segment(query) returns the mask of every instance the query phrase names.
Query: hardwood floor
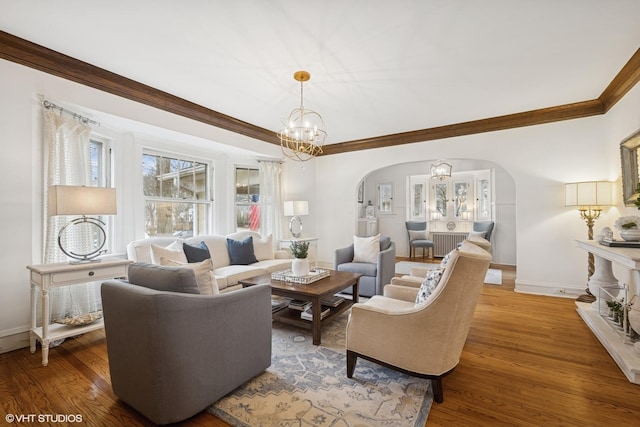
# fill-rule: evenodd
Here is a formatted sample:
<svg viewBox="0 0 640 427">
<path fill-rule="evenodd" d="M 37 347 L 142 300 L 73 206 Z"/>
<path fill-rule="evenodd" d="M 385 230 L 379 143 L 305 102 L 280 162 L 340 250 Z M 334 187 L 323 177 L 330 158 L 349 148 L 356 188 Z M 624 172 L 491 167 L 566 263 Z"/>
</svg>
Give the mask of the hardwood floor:
<svg viewBox="0 0 640 427">
<path fill-rule="evenodd" d="M 640 385 L 630 384 L 612 359 L 576 313 L 574 300 L 514 293 L 515 272 L 506 268 L 503 272 L 503 286 L 485 285 L 476 312 L 460 363 L 454 372 L 443 380 L 444 403 L 432 405 L 427 424 L 431 426 L 571 426 L 638 425 L 640 414 Z M 104 333 L 96 331 L 64 342 L 61 346 L 51 349 L 48 367 L 41 367 L 40 348 L 35 355 L 24 349 L 0 355 L 0 403 L 2 415 L 55 414 L 77 414 L 82 416 L 83 425 L 94 426 L 149 425 L 148 421 L 119 400 L 111 391 Z M 223 426 L 227 424 L 204 412 L 181 424 L 187 426 Z M 37 422 L 23 422 L 14 425 L 43 425 Z"/>
</svg>

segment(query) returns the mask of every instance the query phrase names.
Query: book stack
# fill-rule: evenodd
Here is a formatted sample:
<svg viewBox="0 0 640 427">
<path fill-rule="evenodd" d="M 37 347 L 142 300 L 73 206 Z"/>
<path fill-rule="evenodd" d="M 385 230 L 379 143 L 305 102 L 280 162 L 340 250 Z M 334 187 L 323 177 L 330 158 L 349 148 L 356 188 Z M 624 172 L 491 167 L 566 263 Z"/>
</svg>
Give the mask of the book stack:
<svg viewBox="0 0 640 427">
<path fill-rule="evenodd" d="M 306 309 L 310 309 L 312 305 L 311 302 L 300 300 L 294 299 L 289 302 L 288 307 L 291 309 L 304 312 Z"/>
<path fill-rule="evenodd" d="M 322 305 L 334 308 L 339 306 L 345 299 L 342 297 L 335 295 L 333 296 L 328 298 L 322 301 Z"/>
<path fill-rule="evenodd" d="M 301 319 L 312 321 L 312 307 L 310 306 L 301 313 Z M 328 307 L 323 306 L 321 312 L 321 319 L 323 319 L 326 315 L 330 313 L 330 308 Z"/>
<path fill-rule="evenodd" d="M 273 295 L 271 301 L 272 313 L 274 313 L 287 307 L 291 299 L 287 298 L 280 297 L 274 296 Z"/>
</svg>

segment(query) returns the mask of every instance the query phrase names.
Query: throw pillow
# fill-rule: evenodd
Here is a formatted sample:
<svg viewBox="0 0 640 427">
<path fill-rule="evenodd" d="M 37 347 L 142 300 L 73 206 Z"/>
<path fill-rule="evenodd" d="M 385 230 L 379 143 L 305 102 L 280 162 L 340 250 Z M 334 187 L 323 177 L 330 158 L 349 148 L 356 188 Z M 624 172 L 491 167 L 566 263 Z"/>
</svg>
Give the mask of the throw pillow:
<svg viewBox="0 0 640 427">
<path fill-rule="evenodd" d="M 157 264 L 141 263 L 137 262 L 130 265 L 128 271 L 128 282 L 135 285 L 141 286 L 160 291 L 200 294 L 194 271 L 192 270 L 179 267 L 156 265 Z"/>
<path fill-rule="evenodd" d="M 255 257 L 252 235 L 240 241 L 227 238 L 227 243 L 230 260 L 230 265 L 248 265 L 259 261 Z"/>
<path fill-rule="evenodd" d="M 376 263 L 378 255 L 380 252 L 380 233 L 375 236 L 369 237 L 362 237 L 354 236 L 354 255 L 353 262 Z"/>
<path fill-rule="evenodd" d="M 254 252 L 257 260 L 260 261 L 274 259 L 274 250 L 272 240 L 272 235 L 268 235 L 267 237 L 263 237 L 262 239 L 253 241 Z"/>
<path fill-rule="evenodd" d="M 438 285 L 443 273 L 443 269 L 439 268 L 434 269 L 430 269 L 427 273 L 422 283 L 416 298 L 415 304 L 419 305 L 425 302 L 430 295 L 431 295 Z"/>
<path fill-rule="evenodd" d="M 468 235 L 469 240 L 470 239 L 474 237 L 485 238 L 486 234 L 486 231 L 470 231 Z"/>
<path fill-rule="evenodd" d="M 428 240 L 428 232 L 425 230 L 408 230 L 409 236 L 410 241 L 419 240 Z"/>
<path fill-rule="evenodd" d="M 192 263 L 188 263 L 176 261 L 162 257 L 161 258 L 161 265 L 180 267 L 192 269 L 194 271 L 197 284 L 201 294 L 206 295 L 215 295 L 219 294 L 219 289 L 214 275 L 212 271 L 212 262 L 210 258 L 201 262 Z"/>
<path fill-rule="evenodd" d="M 182 244 L 177 241 L 166 247 L 158 246 L 160 245 L 151 244 L 151 260 L 153 264 L 160 264 L 161 257 L 178 261 L 183 262 L 187 262 L 187 258 L 182 248 Z"/>
<path fill-rule="evenodd" d="M 441 261 L 440 266 L 440 268 L 444 269 L 447 264 L 448 263 L 451 256 L 454 252 L 458 250 L 458 248 L 456 248 L 454 249 L 445 255 Z"/>
<path fill-rule="evenodd" d="M 206 244 L 202 241 L 196 246 L 190 245 L 186 243 L 183 244 L 183 250 L 186 256 L 187 262 L 192 263 L 201 262 L 211 258 L 210 252 Z"/>
</svg>

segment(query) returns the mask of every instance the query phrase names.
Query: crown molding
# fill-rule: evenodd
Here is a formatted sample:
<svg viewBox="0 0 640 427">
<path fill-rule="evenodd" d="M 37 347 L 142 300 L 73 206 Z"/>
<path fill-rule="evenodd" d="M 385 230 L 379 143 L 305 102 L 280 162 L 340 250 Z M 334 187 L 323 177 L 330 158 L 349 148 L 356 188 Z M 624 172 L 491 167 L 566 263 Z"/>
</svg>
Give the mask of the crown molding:
<svg viewBox="0 0 640 427">
<path fill-rule="evenodd" d="M 237 119 L 119 75 L 4 32 L 0 30 L 0 58 L 10 61 L 156 108 L 239 134 L 277 145 L 281 145 L 275 132 Z M 454 124 L 413 131 L 324 145 L 321 156 L 421 142 L 542 124 L 604 114 L 612 108 L 640 79 L 640 50 L 639 48 L 597 99 Z"/>
</svg>

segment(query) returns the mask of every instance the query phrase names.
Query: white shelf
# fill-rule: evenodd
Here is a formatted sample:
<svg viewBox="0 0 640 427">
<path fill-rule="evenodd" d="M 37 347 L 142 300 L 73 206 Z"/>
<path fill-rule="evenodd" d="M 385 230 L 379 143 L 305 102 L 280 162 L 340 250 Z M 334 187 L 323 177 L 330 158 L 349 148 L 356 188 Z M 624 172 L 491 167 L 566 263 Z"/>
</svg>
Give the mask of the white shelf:
<svg viewBox="0 0 640 427">
<path fill-rule="evenodd" d="M 597 311 L 593 309 L 591 303 L 576 302 L 577 312 L 612 357 L 629 381 L 635 384 L 640 384 L 640 353 L 634 349 L 633 343 L 625 343 L 623 338 Z"/>
<path fill-rule="evenodd" d="M 101 329 L 104 327 L 103 319 L 99 319 L 90 324 L 82 326 L 71 326 L 54 323 L 49 324 L 48 331 L 48 339 L 50 342 L 79 335 L 85 333 Z M 42 342 L 43 338 L 43 332 L 42 327 L 36 327 L 33 331 L 38 340 Z"/>
</svg>

